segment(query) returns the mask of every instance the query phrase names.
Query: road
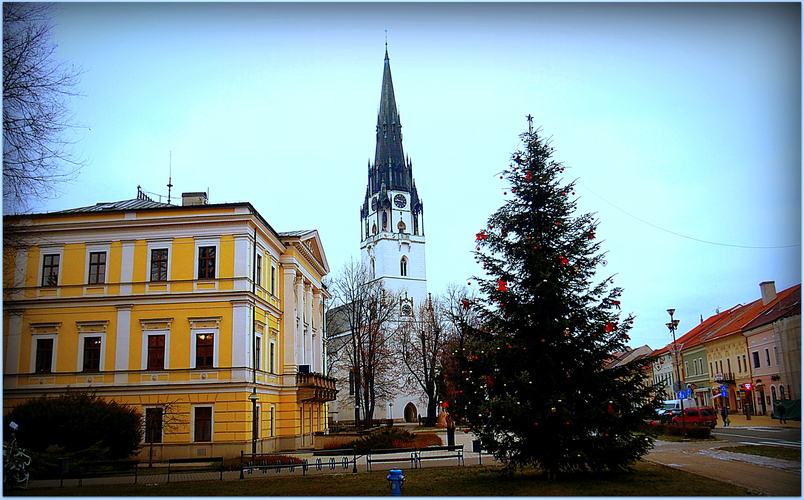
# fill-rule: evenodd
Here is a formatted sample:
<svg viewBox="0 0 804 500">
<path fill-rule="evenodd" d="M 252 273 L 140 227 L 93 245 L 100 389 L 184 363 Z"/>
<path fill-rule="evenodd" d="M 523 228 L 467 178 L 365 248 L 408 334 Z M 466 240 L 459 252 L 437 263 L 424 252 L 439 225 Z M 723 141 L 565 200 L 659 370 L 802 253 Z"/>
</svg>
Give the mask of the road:
<svg viewBox="0 0 804 500">
<path fill-rule="evenodd" d="M 797 448 L 801 449 L 801 430 L 796 428 L 776 427 L 757 427 L 753 428 L 743 427 L 732 428 L 718 426 L 713 432 L 714 436 L 719 439 L 731 442 L 743 444 L 775 446 Z"/>
</svg>

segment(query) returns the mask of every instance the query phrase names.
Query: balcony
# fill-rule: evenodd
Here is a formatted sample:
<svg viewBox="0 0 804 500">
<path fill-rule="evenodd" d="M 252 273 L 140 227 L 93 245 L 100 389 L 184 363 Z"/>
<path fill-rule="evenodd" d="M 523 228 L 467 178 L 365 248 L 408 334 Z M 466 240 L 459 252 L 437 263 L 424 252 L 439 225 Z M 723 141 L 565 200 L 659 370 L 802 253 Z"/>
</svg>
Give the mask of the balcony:
<svg viewBox="0 0 804 500">
<path fill-rule="evenodd" d="M 335 383 L 336 379 L 317 373 L 304 373 L 300 372 L 296 374 L 296 384 L 298 391 L 300 401 L 311 402 L 327 402 L 336 400 L 337 391 Z"/>
<path fill-rule="evenodd" d="M 735 384 L 735 378 L 734 373 L 718 373 L 714 375 L 714 381 L 718 383 L 728 383 Z"/>
</svg>

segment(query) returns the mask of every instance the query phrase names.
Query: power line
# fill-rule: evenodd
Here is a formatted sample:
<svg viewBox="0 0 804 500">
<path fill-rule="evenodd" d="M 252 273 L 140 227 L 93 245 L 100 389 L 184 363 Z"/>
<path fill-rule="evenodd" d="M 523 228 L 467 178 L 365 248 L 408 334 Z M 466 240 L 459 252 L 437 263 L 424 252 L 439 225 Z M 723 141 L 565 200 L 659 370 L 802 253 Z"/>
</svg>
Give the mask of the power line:
<svg viewBox="0 0 804 500">
<path fill-rule="evenodd" d="M 775 246 L 755 246 L 739 245 L 715 242 L 692 237 L 663 228 L 638 217 L 626 211 L 615 205 L 596 193 L 581 182 L 575 181 L 591 193 L 618 210 L 631 217 L 647 225 L 660 230 L 680 237 L 707 244 L 722 246 L 751 249 L 776 249 L 800 247 L 802 244 Z"/>
</svg>

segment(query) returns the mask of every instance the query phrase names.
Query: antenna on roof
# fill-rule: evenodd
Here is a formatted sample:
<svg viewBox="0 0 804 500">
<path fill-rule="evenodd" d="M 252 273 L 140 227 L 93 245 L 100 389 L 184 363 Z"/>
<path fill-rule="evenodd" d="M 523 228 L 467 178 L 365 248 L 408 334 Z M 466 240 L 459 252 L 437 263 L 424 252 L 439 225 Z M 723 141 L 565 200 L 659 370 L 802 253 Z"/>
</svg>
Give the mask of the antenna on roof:
<svg viewBox="0 0 804 500">
<path fill-rule="evenodd" d="M 171 202 L 171 190 L 173 186 L 172 183 L 172 151 L 170 152 L 169 163 L 169 180 L 167 185 L 168 189 L 168 196 L 167 203 L 170 204 Z"/>
</svg>

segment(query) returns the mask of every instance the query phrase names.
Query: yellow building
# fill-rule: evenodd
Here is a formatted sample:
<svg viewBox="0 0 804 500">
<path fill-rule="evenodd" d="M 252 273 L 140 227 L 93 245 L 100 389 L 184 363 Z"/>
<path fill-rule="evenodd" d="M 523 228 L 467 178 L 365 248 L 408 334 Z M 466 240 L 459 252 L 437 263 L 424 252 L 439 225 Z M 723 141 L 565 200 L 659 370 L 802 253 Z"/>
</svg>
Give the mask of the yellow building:
<svg viewBox="0 0 804 500">
<path fill-rule="evenodd" d="M 255 440 L 258 453 L 312 446 L 315 434 L 326 429 L 328 401 L 335 400 L 335 380 L 323 374 L 323 300 L 328 296 L 320 280 L 330 271 L 317 231 L 276 232 L 250 203 L 207 204 L 206 193 L 184 193 L 181 207 L 154 201 L 140 192 L 135 199 L 52 213 L 4 217 L 4 230 L 15 237 L 4 240 L 4 413 L 25 399 L 85 389 L 140 409 L 145 419 L 143 442 L 153 442 L 153 459 L 206 456 L 233 456 L 250 451 Z M 144 446 L 140 456 L 147 457 L 150 446 Z"/>
</svg>

